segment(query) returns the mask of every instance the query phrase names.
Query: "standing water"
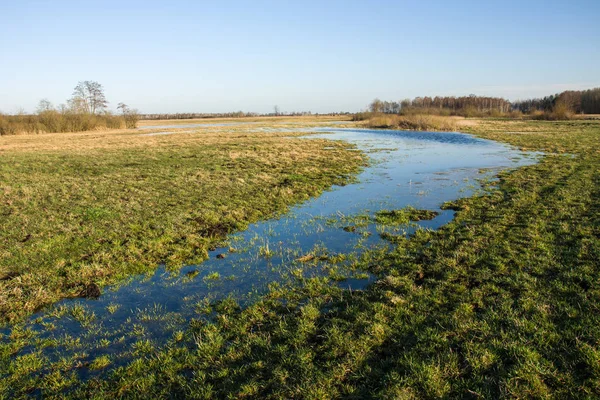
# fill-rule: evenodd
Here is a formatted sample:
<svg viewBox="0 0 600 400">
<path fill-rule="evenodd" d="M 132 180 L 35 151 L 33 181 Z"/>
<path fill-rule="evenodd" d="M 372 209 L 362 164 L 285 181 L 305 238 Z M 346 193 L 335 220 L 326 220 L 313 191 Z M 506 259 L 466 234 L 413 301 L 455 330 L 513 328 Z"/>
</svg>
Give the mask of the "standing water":
<svg viewBox="0 0 600 400">
<path fill-rule="evenodd" d="M 494 142 L 476 138 L 466 134 L 322 128 L 314 128 L 318 133 L 307 138 L 324 138 L 349 142 L 370 155 L 371 165 L 359 175 L 356 183 L 334 188 L 321 196 L 294 207 L 283 217 L 254 224 L 245 231 L 229 236 L 222 248 L 211 249 L 209 259 L 201 264 L 188 266 L 172 273 L 160 266 L 153 275 L 134 278 L 129 282 L 109 289 L 97 300 L 63 300 L 48 310 L 33 316 L 25 325 L 37 334 L 40 343 L 50 343 L 41 353 L 50 361 L 73 357 L 84 365 L 100 356 L 109 356 L 113 367 L 130 361 L 141 339 L 159 348 L 172 337 L 174 332 L 184 330 L 191 318 L 197 318 L 200 305 L 230 296 L 245 304 L 266 290 L 268 283 L 284 281 L 299 271 L 302 276 L 327 275 L 327 271 L 317 268 L 300 269 L 301 259 L 310 259 L 320 255 L 352 254 L 359 255 L 367 250 L 387 245 L 380 235 L 383 228 L 373 223 L 373 216 L 377 211 L 398 209 L 411 206 L 440 212 L 433 220 L 419 222 L 417 226 L 405 226 L 400 233 L 409 234 L 418 228 L 436 229 L 452 219 L 454 212 L 439 210 L 442 203 L 471 195 L 480 188 L 478 179 L 492 176 L 498 170 L 535 163 L 535 155 L 523 153 Z M 362 289 L 374 279 L 371 275 L 341 268 L 335 280 L 340 285 L 354 289 Z M 81 379 L 100 373 L 81 367 L 78 372 Z M 12 329 L 6 328 L 0 335 L 2 341 L 8 341 Z M 32 346 L 26 346 L 16 356 L 38 351 Z"/>
</svg>

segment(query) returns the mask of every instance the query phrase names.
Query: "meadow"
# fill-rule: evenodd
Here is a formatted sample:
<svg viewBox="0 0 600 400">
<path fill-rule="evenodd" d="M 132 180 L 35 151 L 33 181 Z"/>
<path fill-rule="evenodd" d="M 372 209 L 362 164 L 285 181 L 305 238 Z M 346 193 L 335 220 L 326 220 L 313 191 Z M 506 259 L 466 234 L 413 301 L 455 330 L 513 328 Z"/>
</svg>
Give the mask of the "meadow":
<svg viewBox="0 0 600 400">
<path fill-rule="evenodd" d="M 85 296 L 87 287 L 103 286 L 157 267 L 161 262 L 173 267 L 199 262 L 207 257 L 207 249 L 230 232 L 244 229 L 248 223 L 280 214 L 293 204 L 317 195 L 332 185 L 347 183 L 365 162 L 361 155 L 348 151 L 345 145 L 322 140 L 308 141 L 291 138 L 299 133 L 244 133 L 215 127 L 199 135 L 169 135 L 143 136 L 140 131 L 111 130 L 95 132 L 5 136 L 0 138 L 0 214 L 2 218 L 0 265 L 0 319 L 4 322 L 17 320 L 61 298 Z"/>
<path fill-rule="evenodd" d="M 84 366 L 67 360 L 47 361 L 36 352 L 18 353 L 35 343 L 38 348 L 52 345 L 32 331 L 18 328 L 21 319 L 61 297 L 78 295 L 90 282 L 103 286 L 165 262 L 173 268 L 205 258 L 207 247 L 227 233 L 242 229 L 250 222 L 280 214 L 290 205 L 317 195 L 333 184 L 346 184 L 368 160 L 339 141 L 291 139 L 301 133 L 277 132 L 283 126 L 297 128 L 312 122 L 298 118 L 259 133 L 247 133 L 234 127 L 208 129 L 201 134 L 138 136 L 139 132 L 115 132 L 0 138 L 2 188 L 0 210 L 8 222 L 2 232 L 2 273 L 0 306 L 6 322 L 16 327 L 0 346 L 0 394 L 7 396 L 87 397 L 266 398 L 591 398 L 600 396 L 600 126 L 598 121 L 532 121 L 489 118 L 461 123 L 461 131 L 545 154 L 537 164 L 499 173 L 498 180 L 487 182 L 481 194 L 444 205 L 457 213 L 452 221 L 438 230 L 418 229 L 410 235 L 384 235 L 393 248 L 366 252 L 353 267 L 376 277 L 376 282 L 361 290 L 343 289 L 327 277 L 303 277 L 273 286 L 251 304 L 243 307 L 232 298 L 205 304 L 202 314 L 160 348 L 141 340 L 133 361 L 106 374 L 81 380 L 81 369 L 101 370 L 111 363 L 109 355 Z M 379 213 L 375 222 L 382 226 L 435 217 L 432 211 L 405 209 Z"/>
</svg>

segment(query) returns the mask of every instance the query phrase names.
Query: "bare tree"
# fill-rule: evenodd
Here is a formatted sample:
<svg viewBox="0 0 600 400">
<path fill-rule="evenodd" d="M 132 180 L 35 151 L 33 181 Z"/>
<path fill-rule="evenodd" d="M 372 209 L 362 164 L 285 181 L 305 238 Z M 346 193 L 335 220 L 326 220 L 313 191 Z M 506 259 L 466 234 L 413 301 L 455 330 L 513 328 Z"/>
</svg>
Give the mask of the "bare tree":
<svg viewBox="0 0 600 400">
<path fill-rule="evenodd" d="M 280 114 L 280 110 L 278 105 L 275 105 L 273 109 L 274 109 L 274 112 L 275 116 L 281 115 Z"/>
<path fill-rule="evenodd" d="M 75 96 L 70 99 L 67 100 L 67 106 L 69 111 L 79 114 L 81 113 L 84 114 L 89 113 L 89 108 L 83 98 L 75 97 Z"/>
<path fill-rule="evenodd" d="M 373 100 L 369 106 L 369 110 L 374 113 L 378 113 L 383 111 L 383 102 L 379 99 L 377 98 Z"/>
<path fill-rule="evenodd" d="M 39 101 L 38 106 L 36 111 L 39 114 L 49 111 L 53 110 L 54 108 L 51 102 L 47 99 L 43 99 Z"/>
<path fill-rule="evenodd" d="M 118 104 L 117 109 L 121 111 L 126 124 L 126 128 L 136 128 L 138 122 L 140 118 L 139 113 L 137 109 L 131 109 L 125 104 L 122 102 Z"/>
<path fill-rule="evenodd" d="M 80 81 L 77 85 L 74 90 L 72 99 L 69 102 L 72 108 L 76 111 L 82 112 L 90 114 L 95 114 L 103 110 L 107 107 L 108 102 L 105 97 L 104 90 L 100 83 L 93 81 Z"/>
<path fill-rule="evenodd" d="M 119 110 L 123 113 L 121 114 L 125 114 L 126 110 L 128 110 L 128 106 L 124 103 L 120 102 L 119 104 L 118 102 L 117 109 Z"/>
</svg>

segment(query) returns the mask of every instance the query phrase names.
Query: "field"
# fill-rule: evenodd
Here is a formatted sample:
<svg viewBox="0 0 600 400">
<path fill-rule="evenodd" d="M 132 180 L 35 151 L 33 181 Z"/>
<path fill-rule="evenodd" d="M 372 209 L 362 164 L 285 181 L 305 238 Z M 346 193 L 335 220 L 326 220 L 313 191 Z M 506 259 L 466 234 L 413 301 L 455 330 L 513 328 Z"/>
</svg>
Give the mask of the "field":
<svg viewBox="0 0 600 400">
<path fill-rule="evenodd" d="M 320 140 L 310 141 L 289 138 L 299 133 L 251 133 L 216 127 L 207 129 L 200 135 L 170 135 L 142 136 L 140 131 L 116 131 L 12 136 L 0 137 L 0 214 L 2 218 L 0 265 L 0 314 L 2 322 L 17 320 L 61 298 L 78 296 L 90 285 L 102 286 L 154 268 L 161 262 L 176 267 L 206 259 L 206 249 L 229 232 L 243 229 L 250 222 L 274 216 L 286 210 L 288 206 L 317 195 L 332 185 L 347 182 L 365 162 L 361 156 L 346 150 L 344 145 Z M 304 119 L 286 120 L 286 127 L 303 127 Z"/>
<path fill-rule="evenodd" d="M 78 295 L 89 283 L 106 285 L 165 262 L 174 267 L 203 259 L 212 241 L 253 221 L 277 215 L 293 204 L 318 194 L 331 185 L 348 183 L 367 160 L 341 143 L 293 138 L 301 133 L 266 131 L 252 134 L 237 126 L 207 128 L 202 134 L 145 136 L 123 131 L 0 138 L 1 173 L 0 212 L 3 216 L 0 303 L 4 319 L 17 327 L 0 347 L 0 395 L 67 395 L 71 397 L 306 398 L 591 398 L 600 396 L 600 129 L 598 121 L 524 121 L 484 119 L 461 125 L 463 131 L 525 149 L 546 153 L 539 163 L 500 174 L 499 181 L 486 187 L 484 194 L 445 205 L 457 211 L 455 219 L 437 231 L 421 229 L 409 237 L 390 235 L 391 251 L 372 251 L 360 259 L 356 268 L 375 275 L 378 281 L 361 291 L 345 290 L 318 276 L 275 286 L 246 308 L 229 299 L 208 305 L 202 312 L 211 318 L 195 320 L 160 348 L 141 341 L 133 361 L 106 374 L 81 381 L 80 369 L 101 370 L 110 364 L 110 357 L 99 358 L 86 367 L 67 360 L 45 360 L 40 349 L 52 345 L 18 324 L 27 314 L 62 297 Z M 296 119 L 282 123 L 257 119 L 256 127 L 297 128 L 321 121 Z M 34 351 L 18 353 L 34 343 Z"/>
</svg>

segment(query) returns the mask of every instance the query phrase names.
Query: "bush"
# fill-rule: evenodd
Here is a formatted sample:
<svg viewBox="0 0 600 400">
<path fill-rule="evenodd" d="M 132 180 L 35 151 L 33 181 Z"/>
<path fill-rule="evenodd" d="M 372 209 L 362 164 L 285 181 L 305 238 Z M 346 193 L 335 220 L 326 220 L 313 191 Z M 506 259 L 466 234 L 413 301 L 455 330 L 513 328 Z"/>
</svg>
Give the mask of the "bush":
<svg viewBox="0 0 600 400">
<path fill-rule="evenodd" d="M 134 109 L 135 110 L 128 110 L 127 114 L 125 112 L 123 117 L 124 117 L 126 128 L 131 129 L 137 128 L 137 124 L 140 118 L 138 111 Z"/>
<path fill-rule="evenodd" d="M 105 125 L 107 129 L 118 129 L 122 128 L 124 124 L 126 124 L 127 120 L 123 118 L 116 116 L 108 114 L 104 116 Z"/>
<path fill-rule="evenodd" d="M 551 111 L 540 111 L 536 110 L 532 111 L 530 115 L 532 119 L 541 120 L 548 120 L 552 121 L 561 120 L 569 120 L 573 118 L 574 114 L 570 107 L 565 103 L 559 100 L 554 106 Z"/>
<path fill-rule="evenodd" d="M 570 107 L 564 102 L 558 101 L 553 108 L 552 112 L 550 114 L 551 119 L 556 120 L 568 120 L 572 119 L 574 113 Z"/>
<path fill-rule="evenodd" d="M 71 132 L 86 131 L 98 129 L 121 129 L 125 124 L 125 119 L 108 113 L 100 115 L 76 113 L 69 111 L 61 112 L 54 110 L 48 110 L 42 112 L 37 115 L 15 115 L 9 116 L 0 114 L 0 135 L 32 134 L 43 133 L 50 133 Z"/>
<path fill-rule="evenodd" d="M 465 117 L 468 118 L 478 117 L 481 116 L 481 112 L 480 112 L 473 106 L 468 106 L 464 108 L 461 114 Z"/>
<path fill-rule="evenodd" d="M 425 131 L 429 130 L 440 131 L 452 131 L 456 130 L 456 123 L 451 117 L 447 117 L 431 115 L 422 115 L 418 114 L 401 116 L 397 115 L 380 114 L 374 116 L 368 120 L 366 126 L 373 128 L 388 128 L 408 130 L 414 130 Z"/>
<path fill-rule="evenodd" d="M 374 114 L 370 112 L 361 112 L 354 114 L 352 118 L 352 121 L 362 121 L 369 120 Z"/>
<path fill-rule="evenodd" d="M 425 115 L 448 116 L 452 116 L 452 110 L 447 108 L 429 107 L 425 108 L 425 107 L 406 107 L 401 109 L 400 114 L 404 116 Z"/>
<path fill-rule="evenodd" d="M 522 112 L 519 110 L 514 110 L 510 111 L 507 117 L 509 118 L 516 119 L 522 119 L 524 116 L 523 112 Z"/>
</svg>

